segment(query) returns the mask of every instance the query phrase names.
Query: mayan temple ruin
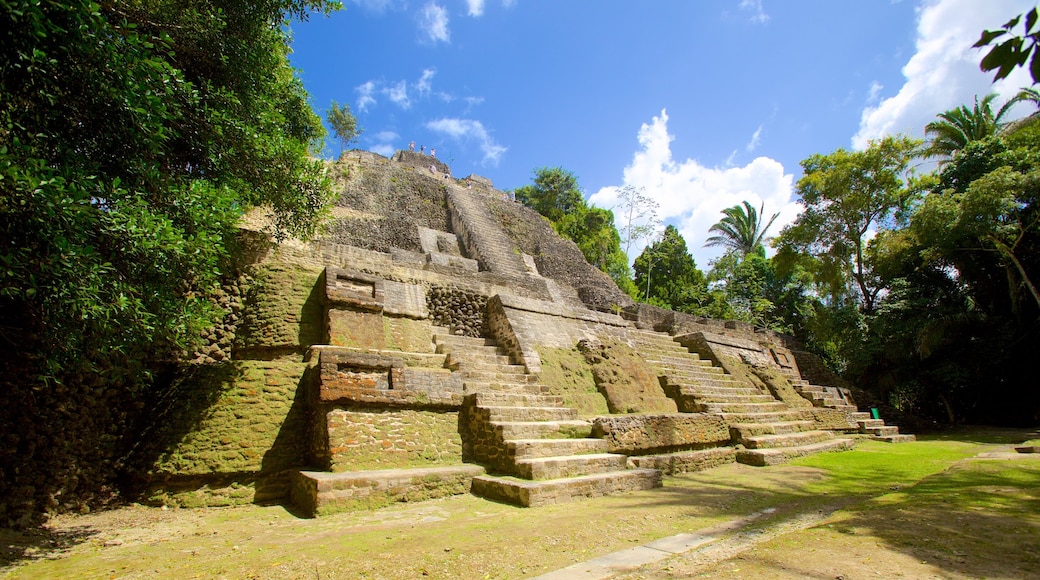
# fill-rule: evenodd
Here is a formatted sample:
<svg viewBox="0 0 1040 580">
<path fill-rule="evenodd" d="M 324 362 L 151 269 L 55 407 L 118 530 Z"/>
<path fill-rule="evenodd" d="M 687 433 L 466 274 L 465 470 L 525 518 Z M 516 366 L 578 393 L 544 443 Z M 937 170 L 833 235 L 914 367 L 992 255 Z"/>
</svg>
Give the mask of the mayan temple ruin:
<svg viewBox="0 0 1040 580">
<path fill-rule="evenodd" d="M 153 437 L 157 449 L 143 485 L 147 502 L 184 506 L 273 501 L 293 503 L 301 514 L 310 516 L 465 493 L 520 506 L 535 506 L 660 486 L 664 476 L 736 462 L 763 467 L 815 452 L 849 450 L 858 436 L 897 442 L 912 438 L 857 408 L 851 391 L 793 339 L 736 322 L 705 319 L 635 303 L 535 212 L 518 204 L 483 177 L 454 178 L 445 164 L 415 152 L 400 151 L 392 158 L 354 150 L 330 165 L 339 195 L 329 228 L 319 243 L 273 242 L 258 231 L 243 230 L 243 274 L 225 295 L 230 315 L 210 333 L 193 369 L 175 386 L 167 406 L 157 408 Z"/>
</svg>

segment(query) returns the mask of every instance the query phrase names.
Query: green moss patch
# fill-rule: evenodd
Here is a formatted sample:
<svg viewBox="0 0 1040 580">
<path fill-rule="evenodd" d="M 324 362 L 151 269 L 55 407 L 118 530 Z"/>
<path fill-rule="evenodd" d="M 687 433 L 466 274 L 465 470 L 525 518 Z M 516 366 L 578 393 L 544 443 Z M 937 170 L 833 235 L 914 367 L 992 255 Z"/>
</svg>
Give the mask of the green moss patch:
<svg viewBox="0 0 1040 580">
<path fill-rule="evenodd" d="M 582 417 L 609 414 L 606 400 L 598 390 L 589 365 L 582 354 L 576 349 L 538 347 L 537 351 L 541 360 L 541 368 L 540 381 L 549 387 L 549 394 L 561 396 L 566 406 L 576 409 Z"/>
<path fill-rule="evenodd" d="M 639 413 L 676 413 L 677 409 L 674 401 L 666 396 L 654 371 L 637 351 L 626 344 L 613 340 L 609 340 L 602 343 L 592 343 L 585 341 L 579 342 L 579 349 L 590 366 L 597 389 L 604 395 L 610 412 L 618 414 Z"/>
</svg>

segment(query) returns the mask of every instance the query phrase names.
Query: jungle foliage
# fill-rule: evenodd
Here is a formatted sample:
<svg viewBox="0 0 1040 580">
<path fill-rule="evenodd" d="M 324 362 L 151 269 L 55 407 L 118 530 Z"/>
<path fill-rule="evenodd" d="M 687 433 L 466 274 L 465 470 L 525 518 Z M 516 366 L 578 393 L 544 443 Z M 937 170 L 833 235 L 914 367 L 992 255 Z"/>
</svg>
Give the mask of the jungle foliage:
<svg viewBox="0 0 1040 580">
<path fill-rule="evenodd" d="M 149 384 L 155 365 L 191 351 L 201 331 L 222 315 L 210 296 L 230 270 L 236 220 L 252 207 L 267 207 L 277 236 L 311 237 L 332 193 L 321 162 L 310 156 L 321 147 L 324 131 L 288 61 L 288 20 L 337 9 L 338 3 L 321 0 L 176 1 L 172 0 L 36 2 L 9 0 L 0 3 L 0 320 L 0 362 L 3 366 L 2 425 L 15 427 L 4 448 L 0 493 L 31 505 L 40 497 L 62 493 L 60 475 L 46 486 L 18 481 L 25 475 L 13 462 L 33 462 L 59 448 L 43 417 L 54 405 L 90 424 L 87 408 L 108 400 L 121 402 L 103 412 L 127 415 Z M 112 451 L 127 425 L 112 417 L 99 422 L 101 440 L 79 442 Z M 50 461 L 74 469 L 76 458 Z"/>
</svg>

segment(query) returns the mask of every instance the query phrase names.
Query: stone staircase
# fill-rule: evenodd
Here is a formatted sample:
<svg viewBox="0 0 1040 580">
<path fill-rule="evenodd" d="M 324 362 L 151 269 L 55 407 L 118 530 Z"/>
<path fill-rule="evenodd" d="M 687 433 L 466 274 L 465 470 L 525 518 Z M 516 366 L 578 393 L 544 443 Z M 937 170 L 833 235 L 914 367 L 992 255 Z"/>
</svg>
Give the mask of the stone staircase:
<svg viewBox="0 0 1040 580">
<path fill-rule="evenodd" d="M 527 268 L 521 256 L 515 251 L 513 245 L 501 228 L 497 220 L 491 215 L 483 201 L 474 197 L 480 194 L 451 183 L 446 186 L 446 199 L 451 210 L 453 230 L 459 234 L 470 256 L 476 259 L 489 271 L 510 276 L 521 277 L 527 275 Z"/>
<path fill-rule="evenodd" d="M 813 403 L 814 407 L 837 409 L 846 412 L 859 425 L 859 433 L 869 435 L 871 439 L 894 443 L 915 441 L 916 437 L 911 434 L 900 434 L 898 426 L 887 426 L 882 419 L 873 419 L 869 412 L 859 412 L 857 406 L 836 387 L 827 387 L 810 384 L 807 380 L 792 377 L 791 382 L 796 390 Z"/>
<path fill-rule="evenodd" d="M 807 399 L 816 407 L 831 408 L 845 411 L 850 413 L 857 412 L 857 407 L 848 400 L 838 388 L 813 385 L 808 381 L 800 378 L 789 377 L 791 384 L 801 395 Z"/>
<path fill-rule="evenodd" d="M 454 336 L 438 329 L 434 338 L 438 351 L 448 355 L 449 363 L 463 376 L 464 398 L 462 418 L 464 437 L 464 457 L 486 466 L 493 475 L 473 477 L 472 492 L 481 497 L 521 506 L 537 506 L 661 486 L 661 472 L 654 469 L 627 469 L 627 456 L 607 452 L 607 441 L 590 437 L 592 427 L 589 422 L 579 419 L 576 410 L 565 406 L 561 397 L 546 394 L 547 386 L 537 383 L 535 377 L 524 374 L 522 366 L 510 364 L 508 358 L 491 340 Z"/>
<path fill-rule="evenodd" d="M 824 451 L 838 451 L 853 448 L 853 439 L 835 437 L 830 431 L 817 430 L 802 410 L 793 408 L 751 385 L 740 382 L 720 368 L 686 349 L 666 335 L 648 331 L 631 331 L 631 335 L 636 347 L 646 354 L 647 360 L 663 378 L 663 384 L 666 393 L 675 400 L 680 411 L 718 414 L 728 423 L 734 444 L 739 446 L 736 456 L 738 462 L 756 466 L 773 465 L 797 457 Z"/>
<path fill-rule="evenodd" d="M 912 434 L 900 434 L 898 426 L 886 426 L 884 420 L 880 419 L 873 419 L 869 412 L 855 412 L 850 415 L 859 425 L 860 433 L 869 435 L 871 439 L 893 443 L 907 442 L 916 441 L 916 436 Z"/>
</svg>

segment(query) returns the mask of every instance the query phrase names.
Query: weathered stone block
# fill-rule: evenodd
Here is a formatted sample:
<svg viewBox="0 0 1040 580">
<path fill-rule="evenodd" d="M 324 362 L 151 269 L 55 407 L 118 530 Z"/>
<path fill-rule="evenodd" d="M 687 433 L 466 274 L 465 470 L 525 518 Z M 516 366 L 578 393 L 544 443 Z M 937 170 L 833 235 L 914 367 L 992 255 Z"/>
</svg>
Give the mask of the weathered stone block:
<svg viewBox="0 0 1040 580">
<path fill-rule="evenodd" d="M 385 410 L 335 409 L 325 413 L 325 423 L 328 434 L 328 463 L 332 471 L 338 472 L 377 469 L 406 468 L 424 466 L 457 465 L 462 463 L 461 437 L 458 432 L 458 413 L 408 409 Z"/>
<path fill-rule="evenodd" d="M 728 444 L 731 438 L 729 429 L 725 421 L 718 415 L 708 414 L 677 413 L 658 415 L 637 415 L 598 417 L 593 420 L 593 436 L 607 440 L 611 452 L 620 452 L 630 454 L 646 454 L 658 451 L 691 449 Z"/>
<path fill-rule="evenodd" d="M 382 316 L 380 313 L 333 309 L 328 311 L 327 319 L 328 323 L 329 344 L 369 350 L 384 350 L 386 346 L 386 339 Z"/>
</svg>

